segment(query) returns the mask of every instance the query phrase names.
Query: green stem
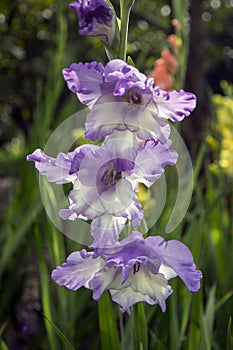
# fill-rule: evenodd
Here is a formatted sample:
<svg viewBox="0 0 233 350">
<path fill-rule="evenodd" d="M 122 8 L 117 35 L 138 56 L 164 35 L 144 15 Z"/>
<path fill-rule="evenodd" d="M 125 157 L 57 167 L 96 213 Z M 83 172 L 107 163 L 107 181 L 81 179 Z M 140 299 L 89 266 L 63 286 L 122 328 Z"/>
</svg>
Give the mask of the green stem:
<svg viewBox="0 0 233 350">
<path fill-rule="evenodd" d="M 117 329 L 116 316 L 112 306 L 112 304 L 108 291 L 105 291 L 101 297 L 101 298 L 98 303 L 99 325 L 101 341 L 101 349 L 104 350 L 120 350 L 120 343 Z"/>
<path fill-rule="evenodd" d="M 119 54 L 119 58 L 124 60 L 125 62 L 126 60 L 126 54 L 127 44 L 128 32 L 129 18 L 131 9 L 133 4 L 135 0 L 128 0 L 130 1 L 125 0 L 121 0 L 120 2 L 121 16 L 121 26 L 120 37 Z"/>
<path fill-rule="evenodd" d="M 121 350 L 124 350 L 126 348 L 125 343 L 125 331 L 123 319 L 122 312 L 121 313 L 119 309 L 119 314 L 118 318 L 119 320 L 120 332 L 121 346 Z"/>
<path fill-rule="evenodd" d="M 136 305 L 131 306 L 131 327 L 133 335 L 134 349 L 137 350 L 148 350 L 148 336 L 147 321 L 144 309 L 144 306 L 142 302 L 141 302 Z"/>
</svg>

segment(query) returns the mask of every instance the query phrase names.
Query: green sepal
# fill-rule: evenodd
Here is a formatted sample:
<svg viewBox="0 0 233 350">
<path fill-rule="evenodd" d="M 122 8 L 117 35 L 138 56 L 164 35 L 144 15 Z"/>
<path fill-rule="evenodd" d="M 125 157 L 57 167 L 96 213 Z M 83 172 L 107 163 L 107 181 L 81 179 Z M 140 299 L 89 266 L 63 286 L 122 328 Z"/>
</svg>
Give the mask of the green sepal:
<svg viewBox="0 0 233 350">
<path fill-rule="evenodd" d="M 127 56 L 127 63 L 134 67 L 136 67 L 136 66 L 131 56 Z"/>
</svg>

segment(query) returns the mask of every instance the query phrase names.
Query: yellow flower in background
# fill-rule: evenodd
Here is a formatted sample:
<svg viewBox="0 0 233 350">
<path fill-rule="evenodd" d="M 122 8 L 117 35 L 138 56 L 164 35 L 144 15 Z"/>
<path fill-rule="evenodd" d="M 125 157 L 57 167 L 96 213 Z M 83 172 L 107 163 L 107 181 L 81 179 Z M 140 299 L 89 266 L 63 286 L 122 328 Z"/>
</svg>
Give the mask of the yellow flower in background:
<svg viewBox="0 0 233 350">
<path fill-rule="evenodd" d="M 228 175 L 233 176 L 233 98 L 228 96 L 223 96 L 217 94 L 213 96 L 213 103 L 216 109 L 217 120 L 216 127 L 217 131 L 220 133 L 221 137 L 220 151 L 219 160 L 219 165 L 225 170 Z"/>
</svg>

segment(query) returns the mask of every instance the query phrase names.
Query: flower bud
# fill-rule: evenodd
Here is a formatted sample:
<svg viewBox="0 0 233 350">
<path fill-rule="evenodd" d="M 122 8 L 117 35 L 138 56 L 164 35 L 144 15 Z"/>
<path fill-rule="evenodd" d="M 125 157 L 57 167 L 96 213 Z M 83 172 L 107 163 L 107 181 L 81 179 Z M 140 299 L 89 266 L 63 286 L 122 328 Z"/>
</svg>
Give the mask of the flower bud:
<svg viewBox="0 0 233 350">
<path fill-rule="evenodd" d="M 114 38 L 115 30 L 115 16 L 111 8 L 106 4 L 104 0 L 78 0 L 70 4 L 70 7 L 76 11 L 79 21 L 79 35 L 87 35 L 99 37 L 101 41 L 110 46 Z"/>
</svg>

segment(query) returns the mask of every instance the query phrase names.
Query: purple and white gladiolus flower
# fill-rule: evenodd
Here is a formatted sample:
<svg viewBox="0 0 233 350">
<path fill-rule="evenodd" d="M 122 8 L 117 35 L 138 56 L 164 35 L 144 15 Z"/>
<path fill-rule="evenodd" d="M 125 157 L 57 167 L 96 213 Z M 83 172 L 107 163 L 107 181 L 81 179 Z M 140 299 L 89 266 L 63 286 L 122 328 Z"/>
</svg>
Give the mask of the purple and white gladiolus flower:
<svg viewBox="0 0 233 350">
<path fill-rule="evenodd" d="M 115 31 L 115 17 L 112 9 L 108 6 L 104 0 L 78 0 L 71 3 L 70 7 L 76 11 L 79 21 L 79 35 L 88 35 L 98 37 L 106 44 L 111 45 L 114 37 Z"/>
<path fill-rule="evenodd" d="M 120 311 L 130 313 L 130 306 L 143 301 L 151 305 L 159 304 L 163 313 L 166 309 L 166 300 L 173 291 L 169 281 L 178 275 L 192 293 L 196 292 L 200 289 L 201 271 L 197 270 L 191 253 L 187 246 L 176 240 L 165 241 L 161 236 L 149 236 L 145 239 L 140 232 L 143 210 L 138 193 L 141 184 L 149 188 L 162 176 L 166 165 L 175 166 L 178 156 L 177 152 L 171 149 L 172 142 L 169 138 L 171 131 L 170 122 L 179 122 L 190 115 L 196 106 L 196 96 L 183 90 L 166 92 L 154 85 L 154 78 L 148 78 L 137 69 L 120 59 L 113 59 L 104 66 L 100 62 L 74 63 L 68 68 L 63 69 L 62 74 L 69 89 L 76 94 L 81 103 L 89 107 L 85 125 L 85 138 L 92 141 L 101 140 L 98 145 L 84 144 L 67 153 L 60 153 L 55 157 L 48 156 L 39 148 L 26 157 L 28 161 L 33 161 L 37 170 L 50 182 L 60 184 L 72 183 L 72 187 L 68 195 L 69 204 L 59 206 L 59 215 L 64 220 L 84 220 L 90 222 L 90 229 L 93 241 L 89 247 L 92 251 L 83 250 L 74 252 L 68 256 L 67 261 L 52 271 L 52 279 L 59 285 L 75 290 L 84 287 L 92 291 L 94 300 L 99 300 L 104 291 L 109 291 L 113 301 L 120 305 Z M 125 57 L 127 33 L 127 17 L 134 0 L 121 0 L 121 33 L 120 37 L 114 9 L 109 1 L 99 0 L 76 0 L 69 5 L 78 15 L 80 34 L 98 37 L 104 44 L 108 57 L 116 57 L 117 43 L 120 39 L 118 57 Z"/>
<path fill-rule="evenodd" d="M 177 160 L 177 154 L 175 150 L 170 150 L 171 143 L 170 139 L 166 144 L 162 144 L 157 141 L 149 141 L 145 143 L 139 142 L 134 133 L 122 132 L 115 132 L 107 137 L 101 146 L 89 145 L 82 145 L 66 155 L 62 153 L 58 155 L 56 159 L 46 156 L 42 151 L 37 150 L 26 158 L 35 162 L 35 165 L 41 174 L 45 175 L 50 182 L 55 182 L 59 184 L 73 182 L 73 188 L 69 194 L 69 208 L 60 210 L 60 216 L 65 220 L 74 220 L 79 218 L 85 220 L 92 220 L 91 227 L 91 233 L 94 238 L 93 248 L 109 246 L 116 242 L 127 220 L 131 221 L 133 227 L 139 227 L 143 214 L 142 207 L 138 200 L 138 184 L 142 183 L 149 187 L 164 173 L 164 167 L 167 165 L 174 165 Z"/>
<path fill-rule="evenodd" d="M 112 133 L 114 129 L 137 132 L 137 136 L 144 140 L 152 138 L 164 142 L 169 135 L 170 129 L 166 121 L 180 122 L 192 112 L 196 106 L 196 95 L 182 90 L 168 92 L 161 90 L 158 86 L 154 86 L 154 79 L 147 77 L 141 73 L 134 67 L 119 59 L 115 59 L 107 63 L 105 67 L 100 63 L 96 62 L 86 63 L 74 63 L 68 68 L 63 69 L 63 75 L 69 89 L 76 94 L 80 101 L 91 109 L 91 113 L 87 116 L 86 127 L 86 138 L 93 140 L 100 139 Z M 125 102 L 124 106 L 118 103 L 118 102 Z M 106 104 L 103 108 L 102 104 Z"/>
<path fill-rule="evenodd" d="M 165 241 L 161 236 L 152 236 L 144 239 L 140 233 L 135 231 L 128 237 L 112 246 L 111 248 L 98 249 L 93 252 L 87 252 L 83 250 L 79 252 L 74 252 L 68 257 L 67 262 L 53 270 L 52 274 L 52 278 L 57 284 L 66 286 L 68 289 L 76 290 L 83 286 L 93 291 L 93 299 L 98 301 L 105 289 L 110 291 L 112 300 L 119 304 L 122 312 L 126 311 L 130 314 L 130 306 L 140 301 L 144 301 L 151 305 L 159 304 L 163 312 L 166 310 L 166 299 L 172 292 L 172 288 L 167 282 L 172 278 L 179 276 L 183 281 L 191 292 L 197 292 L 200 287 L 201 271 L 197 270 L 190 250 L 183 244 L 176 240 Z"/>
</svg>

